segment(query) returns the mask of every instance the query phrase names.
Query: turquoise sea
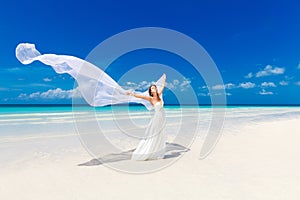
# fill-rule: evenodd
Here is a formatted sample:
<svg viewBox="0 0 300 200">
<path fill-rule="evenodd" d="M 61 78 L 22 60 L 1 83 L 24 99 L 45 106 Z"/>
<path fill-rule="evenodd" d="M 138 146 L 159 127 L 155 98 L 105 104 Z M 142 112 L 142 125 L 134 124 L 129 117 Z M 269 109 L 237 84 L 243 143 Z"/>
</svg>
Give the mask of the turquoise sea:
<svg viewBox="0 0 300 200">
<path fill-rule="evenodd" d="M 45 105 L 41 106 L 37 105 L 32 106 L 28 105 L 24 106 L 0 106 L 0 138 L 18 137 L 32 135 L 38 135 L 38 136 L 58 134 L 76 134 L 76 123 L 83 121 L 97 120 L 107 131 L 109 129 L 118 131 L 114 125 L 115 121 L 119 121 L 131 119 L 138 125 L 142 126 L 147 124 L 151 118 L 151 113 L 142 106 L 119 106 L 97 107 L 97 108 L 86 106 L 65 106 Z M 224 123 L 235 125 L 249 124 L 272 120 L 294 119 L 300 117 L 300 106 L 217 106 L 213 107 L 209 106 L 180 106 L 168 105 L 164 107 L 167 120 L 167 125 L 170 129 L 175 128 L 178 124 L 182 123 L 182 118 L 191 123 L 199 123 L 200 129 L 204 130 L 209 125 L 211 118 L 213 112 L 219 112 L 219 115 L 224 115 Z"/>
</svg>

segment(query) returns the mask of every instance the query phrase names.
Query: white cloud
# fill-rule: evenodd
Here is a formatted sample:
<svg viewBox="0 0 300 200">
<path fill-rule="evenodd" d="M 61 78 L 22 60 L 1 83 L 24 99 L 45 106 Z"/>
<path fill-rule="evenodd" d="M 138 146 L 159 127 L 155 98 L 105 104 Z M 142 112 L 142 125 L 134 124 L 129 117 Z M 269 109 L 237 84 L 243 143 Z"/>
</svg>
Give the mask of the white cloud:
<svg viewBox="0 0 300 200">
<path fill-rule="evenodd" d="M 126 82 L 127 85 L 135 85 L 135 83 L 131 82 Z"/>
<path fill-rule="evenodd" d="M 174 80 L 172 81 L 174 82 L 168 82 L 170 83 L 166 82 L 166 87 L 172 90 L 176 89 L 177 87 L 180 83 L 180 81 L 176 79 Z"/>
<path fill-rule="evenodd" d="M 172 90 L 176 88 L 176 84 L 175 86 L 172 82 L 170 83 L 166 82 L 166 87 Z"/>
<path fill-rule="evenodd" d="M 212 89 L 217 90 L 225 89 L 225 85 L 223 85 L 219 84 L 219 85 L 212 86 Z"/>
<path fill-rule="evenodd" d="M 77 98 L 81 97 L 81 94 L 78 88 L 67 90 L 62 90 L 61 88 L 58 88 L 54 89 L 49 89 L 48 91 L 44 92 L 36 92 L 29 94 L 27 94 L 23 93 L 18 96 L 19 99 L 66 99 Z"/>
<path fill-rule="evenodd" d="M 146 81 L 143 81 L 139 84 L 143 85 L 147 85 L 150 84 Z"/>
<path fill-rule="evenodd" d="M 264 82 L 260 84 L 262 85 L 260 86 L 265 87 L 276 87 L 276 85 L 272 82 Z"/>
<path fill-rule="evenodd" d="M 235 84 L 231 83 L 229 83 L 225 85 L 227 89 L 231 89 L 235 87 Z"/>
<path fill-rule="evenodd" d="M 173 84 L 176 85 L 180 84 L 179 83 L 179 80 L 175 79 L 174 81 L 173 79 Z"/>
<path fill-rule="evenodd" d="M 42 79 L 46 82 L 51 82 L 53 80 L 49 78 L 47 78 Z"/>
<path fill-rule="evenodd" d="M 248 73 L 245 77 L 246 78 L 252 78 L 253 77 L 253 73 L 252 72 Z"/>
<path fill-rule="evenodd" d="M 179 89 L 180 87 L 180 91 L 184 91 L 188 88 L 190 87 L 191 80 L 190 82 L 190 80 L 185 78 L 180 84 Z M 179 85 L 179 82 L 178 83 Z"/>
<path fill-rule="evenodd" d="M 259 94 L 264 95 L 273 95 L 273 92 L 268 92 L 264 89 L 261 89 L 263 90 L 259 92 Z"/>
<path fill-rule="evenodd" d="M 190 87 L 190 85 L 191 81 L 189 79 L 185 79 L 181 81 L 180 81 L 176 79 L 171 82 L 166 82 L 166 88 L 173 90 L 178 89 L 181 91 L 185 91 L 186 89 Z M 125 89 L 131 89 L 139 91 L 143 91 L 148 90 L 149 86 L 152 84 L 154 84 L 154 82 L 141 81 L 140 83 L 128 82 L 127 81 L 125 86 L 121 86 Z"/>
<path fill-rule="evenodd" d="M 299 86 L 300 86 L 300 81 L 294 83 Z"/>
<path fill-rule="evenodd" d="M 231 89 L 235 87 L 235 84 L 231 83 L 228 83 L 224 85 L 219 84 L 219 85 L 212 86 L 212 89 L 216 90 L 225 89 Z"/>
<path fill-rule="evenodd" d="M 239 87 L 241 87 L 245 89 L 254 88 L 255 87 L 255 83 L 250 82 L 244 82 L 246 83 L 241 83 L 240 82 Z"/>
<path fill-rule="evenodd" d="M 297 68 L 298 69 L 300 69 L 300 63 L 299 61 Z"/>
<path fill-rule="evenodd" d="M 264 69 L 256 73 L 256 77 L 260 77 L 274 75 L 283 74 L 285 70 L 284 68 L 276 67 L 273 68 L 271 65 L 267 65 Z"/>
<path fill-rule="evenodd" d="M 207 96 L 221 96 L 221 95 L 224 95 L 224 93 L 220 93 L 220 92 L 219 93 L 218 92 L 217 93 L 207 93 Z M 231 93 L 225 93 L 226 96 L 230 96 L 233 95 Z M 202 96 L 204 96 L 202 95 Z M 202 93 L 203 94 L 203 93 Z M 198 94 L 199 95 L 199 94 Z"/>
<path fill-rule="evenodd" d="M 280 81 L 279 84 L 283 86 L 288 85 L 288 82 L 284 81 Z"/>
<path fill-rule="evenodd" d="M 198 93 L 198 96 L 208 96 L 208 94 L 206 93 Z"/>
<path fill-rule="evenodd" d="M 128 82 L 127 81 L 125 86 L 122 87 L 125 89 L 131 89 L 139 91 L 143 91 L 147 90 L 152 83 L 155 83 L 153 82 L 141 81 L 140 83 Z"/>
</svg>

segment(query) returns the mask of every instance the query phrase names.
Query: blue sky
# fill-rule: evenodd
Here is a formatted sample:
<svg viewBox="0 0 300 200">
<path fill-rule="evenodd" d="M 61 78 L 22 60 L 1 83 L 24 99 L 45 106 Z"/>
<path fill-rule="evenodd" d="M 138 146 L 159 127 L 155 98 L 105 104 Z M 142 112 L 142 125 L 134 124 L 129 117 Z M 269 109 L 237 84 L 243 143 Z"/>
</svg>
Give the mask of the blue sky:
<svg viewBox="0 0 300 200">
<path fill-rule="evenodd" d="M 188 35 L 204 47 L 216 64 L 224 81 L 224 85 L 216 85 L 211 88 L 216 91 L 222 87 L 226 89 L 228 104 L 300 104 L 300 41 L 299 37 L 300 29 L 300 14 L 298 1 L 240 1 L 123 1 L 54 1 L 12 1 L 1 3 L 0 10 L 0 54 L 0 104 L 29 103 L 71 103 L 71 97 L 74 93 L 74 80 L 67 74 L 56 74 L 52 68 L 37 62 L 27 66 L 21 64 L 15 57 L 15 47 L 21 42 L 27 42 L 36 44 L 37 49 L 44 53 L 65 54 L 85 58 L 93 48 L 106 39 L 120 32 L 139 27 L 162 27 L 172 29 Z M 106 72 L 115 79 L 119 78 L 131 68 L 146 63 L 156 62 L 171 66 L 184 74 L 186 79 L 179 80 L 168 77 L 168 86 L 176 90 L 188 100 L 185 91 L 192 88 L 197 95 L 200 103 L 210 103 L 210 96 L 204 82 L 200 78 L 195 76 L 191 66 L 184 60 L 167 52 L 149 50 L 133 52 L 121 57 L 112 64 Z M 144 89 L 150 81 L 147 75 L 136 74 L 123 83 L 136 89 Z M 176 98 L 166 89 L 166 103 L 177 103 Z"/>
</svg>

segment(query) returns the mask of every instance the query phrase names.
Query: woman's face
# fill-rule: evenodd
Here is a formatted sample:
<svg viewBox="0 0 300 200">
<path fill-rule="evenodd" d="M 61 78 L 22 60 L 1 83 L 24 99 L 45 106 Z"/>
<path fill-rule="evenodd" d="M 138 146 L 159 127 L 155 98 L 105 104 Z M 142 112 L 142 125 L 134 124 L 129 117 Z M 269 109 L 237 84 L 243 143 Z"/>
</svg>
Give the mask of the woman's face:
<svg viewBox="0 0 300 200">
<path fill-rule="evenodd" d="M 154 86 L 151 86 L 151 92 L 153 95 L 156 94 L 156 86 L 152 85 Z"/>
</svg>

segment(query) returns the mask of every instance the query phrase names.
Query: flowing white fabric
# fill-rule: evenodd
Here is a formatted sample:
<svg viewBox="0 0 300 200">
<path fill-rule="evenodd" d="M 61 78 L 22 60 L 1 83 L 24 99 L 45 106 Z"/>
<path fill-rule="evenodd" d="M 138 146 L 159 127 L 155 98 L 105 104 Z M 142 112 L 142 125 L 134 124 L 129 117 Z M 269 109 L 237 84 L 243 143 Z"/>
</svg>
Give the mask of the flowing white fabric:
<svg viewBox="0 0 300 200">
<path fill-rule="evenodd" d="M 29 64 L 35 61 L 39 61 L 47 65 L 49 65 L 58 73 L 66 73 L 70 74 L 74 78 L 75 78 L 78 84 L 78 88 L 81 93 L 83 97 L 89 105 L 94 106 L 101 106 L 117 104 L 128 103 L 130 102 L 135 103 L 141 103 L 149 110 L 153 109 L 153 107 L 149 101 L 131 96 L 126 95 L 126 92 L 131 92 L 134 90 L 125 90 L 107 74 L 102 70 L 91 63 L 76 57 L 67 55 L 46 54 L 42 54 L 36 49 L 34 44 L 24 43 L 20 43 L 16 48 L 16 56 L 19 61 L 24 64 Z M 155 83 L 159 91 L 164 81 L 163 76 Z M 140 94 L 147 96 L 149 95 L 147 90 L 143 92 L 134 91 L 135 93 Z"/>
<path fill-rule="evenodd" d="M 163 107 L 163 102 L 157 102 L 154 106 L 155 110 L 154 114 L 146 130 L 145 134 L 146 138 L 141 140 L 137 147 L 133 153 L 131 159 L 133 160 L 142 161 L 147 160 L 162 159 L 164 156 L 166 149 L 166 140 L 165 125 L 166 127 L 165 120 L 165 115 Z"/>
</svg>

